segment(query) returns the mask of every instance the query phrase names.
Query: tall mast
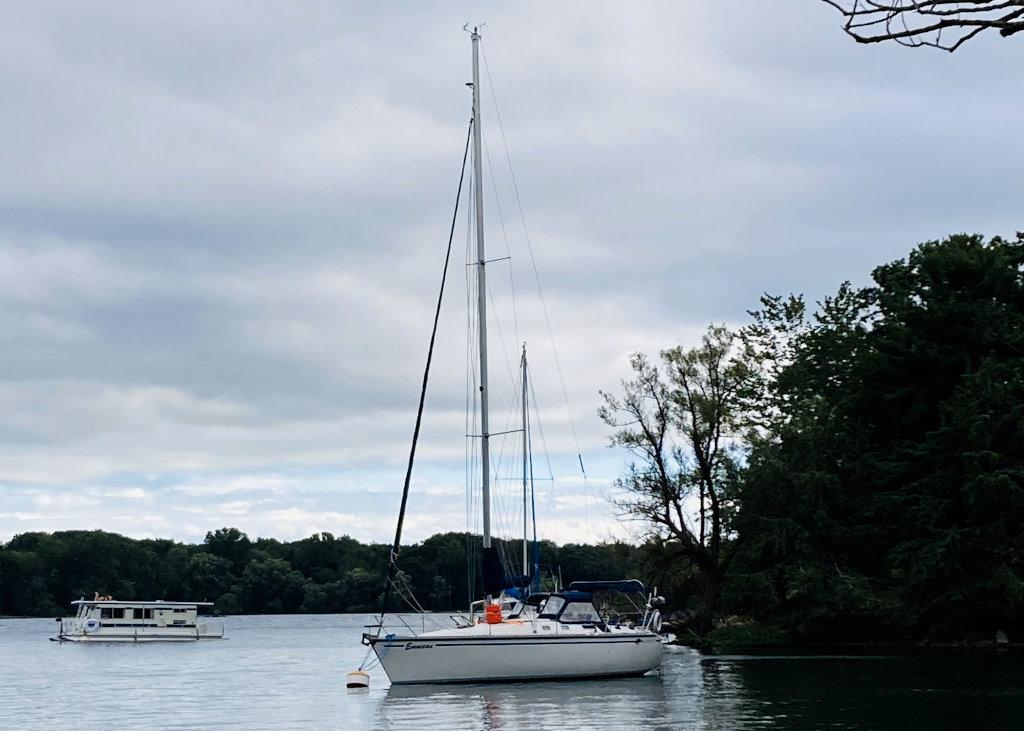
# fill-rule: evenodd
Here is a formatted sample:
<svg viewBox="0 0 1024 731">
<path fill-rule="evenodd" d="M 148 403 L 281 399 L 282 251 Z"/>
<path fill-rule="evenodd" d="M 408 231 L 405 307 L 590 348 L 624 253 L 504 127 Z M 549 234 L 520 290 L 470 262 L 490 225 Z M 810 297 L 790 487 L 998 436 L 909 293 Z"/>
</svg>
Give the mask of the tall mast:
<svg viewBox="0 0 1024 731">
<path fill-rule="evenodd" d="M 521 364 L 522 398 L 522 418 L 521 422 L 522 430 L 522 478 L 523 500 L 523 545 L 522 550 L 523 576 L 529 575 L 528 542 L 528 455 L 527 410 L 528 404 L 527 369 L 526 346 L 524 342 L 522 351 Z"/>
<path fill-rule="evenodd" d="M 475 216 L 477 245 L 479 372 L 481 444 L 483 531 L 483 547 L 491 547 L 490 504 L 490 476 L 489 453 L 487 339 L 485 254 L 483 204 L 482 161 L 482 137 L 480 100 L 479 51 L 480 34 L 475 26 L 472 33 L 473 111 L 473 143 Z"/>
</svg>

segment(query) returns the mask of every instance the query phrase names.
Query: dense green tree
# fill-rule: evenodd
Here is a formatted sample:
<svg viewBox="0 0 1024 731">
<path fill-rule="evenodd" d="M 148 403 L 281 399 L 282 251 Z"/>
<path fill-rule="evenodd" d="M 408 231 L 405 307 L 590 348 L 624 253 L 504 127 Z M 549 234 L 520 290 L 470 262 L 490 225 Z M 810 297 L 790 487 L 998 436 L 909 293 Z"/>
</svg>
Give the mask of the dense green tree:
<svg viewBox="0 0 1024 731">
<path fill-rule="evenodd" d="M 58 615 L 61 611 L 61 607 L 50 594 L 47 579 L 48 570 L 44 560 L 33 551 L 8 550 L 0 550 L 0 614 L 36 616 Z"/>
<path fill-rule="evenodd" d="M 344 574 L 343 583 L 347 603 L 353 612 L 367 612 L 380 611 L 380 596 L 383 576 L 361 568 L 354 568 Z M 404 572 L 399 571 L 398 579 L 407 578 L 400 575 Z M 406 610 L 408 607 L 399 607 Z"/>
<path fill-rule="evenodd" d="M 303 585 L 302 590 L 302 602 L 299 610 L 306 613 L 321 613 L 329 611 L 329 599 L 328 594 L 324 586 L 311 580 L 306 580 Z"/>
<path fill-rule="evenodd" d="M 231 561 L 206 552 L 199 552 L 192 555 L 188 562 L 189 572 L 189 584 L 192 596 L 200 600 L 212 599 L 220 596 L 228 591 L 235 581 L 235 577 L 231 572 Z"/>
<path fill-rule="evenodd" d="M 300 573 L 294 570 L 286 560 L 270 556 L 261 550 L 253 550 L 251 559 L 239 579 L 242 587 L 243 606 L 248 612 L 265 613 L 280 613 L 288 608 L 301 606 L 305 581 Z"/>
<path fill-rule="evenodd" d="M 230 562 L 231 569 L 236 575 L 240 575 L 248 565 L 252 548 L 251 542 L 247 535 L 236 528 L 229 528 L 225 527 L 207 533 L 205 539 L 205 545 L 208 551 L 215 556 L 225 559 Z"/>
<path fill-rule="evenodd" d="M 857 291 L 846 285 L 807 320 L 800 301 L 768 298 L 745 335 L 749 349 L 764 356 L 761 383 L 754 383 L 750 436 L 751 450 L 742 485 L 736 522 L 739 559 L 729 583 L 728 600 L 810 638 L 937 640 L 992 636 L 997 628 L 1024 634 L 1024 541 L 1024 274 L 1024 241 L 960 235 L 922 244 L 906 258 L 875 269 L 874 285 Z"/>
<path fill-rule="evenodd" d="M 305 539 L 289 544 L 287 553 L 290 563 L 305 576 L 309 577 L 320 583 L 328 583 L 338 577 L 338 571 L 341 566 L 341 550 L 333 535 L 329 533 L 319 533 Z"/>
<path fill-rule="evenodd" d="M 216 599 L 215 608 L 218 613 L 227 615 L 234 614 L 238 614 L 242 613 L 242 607 L 240 602 L 236 593 L 232 592 L 228 592 L 221 595 Z"/>
<path fill-rule="evenodd" d="M 432 590 L 429 596 L 430 606 L 437 610 L 448 610 L 452 609 L 451 596 L 452 592 L 447 580 L 441 576 L 435 576 L 433 581 Z"/>
</svg>

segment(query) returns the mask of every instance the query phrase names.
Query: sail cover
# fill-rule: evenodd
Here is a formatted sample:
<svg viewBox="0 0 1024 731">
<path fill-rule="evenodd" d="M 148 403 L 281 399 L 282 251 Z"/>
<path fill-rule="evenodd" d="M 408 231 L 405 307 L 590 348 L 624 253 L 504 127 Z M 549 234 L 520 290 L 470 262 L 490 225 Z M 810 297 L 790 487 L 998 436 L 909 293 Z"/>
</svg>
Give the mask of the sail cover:
<svg viewBox="0 0 1024 731">
<path fill-rule="evenodd" d="M 484 549 L 482 556 L 482 576 L 485 594 L 490 595 L 498 595 L 504 587 L 504 569 L 496 546 L 491 546 Z"/>
<path fill-rule="evenodd" d="M 532 582 L 533 577 L 529 575 L 510 575 L 506 573 L 496 545 L 484 549 L 482 556 L 482 577 L 485 594 L 496 596 L 506 589 L 528 587 Z"/>
</svg>

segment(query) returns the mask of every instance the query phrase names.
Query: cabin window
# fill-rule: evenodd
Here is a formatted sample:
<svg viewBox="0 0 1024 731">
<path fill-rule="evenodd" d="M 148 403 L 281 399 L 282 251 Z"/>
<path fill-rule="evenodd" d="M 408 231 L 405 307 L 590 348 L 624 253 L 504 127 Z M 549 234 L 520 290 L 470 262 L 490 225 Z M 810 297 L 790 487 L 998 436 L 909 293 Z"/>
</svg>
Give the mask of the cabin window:
<svg viewBox="0 0 1024 731">
<path fill-rule="evenodd" d="M 142 619 L 152 619 L 152 609 L 148 608 L 133 608 L 133 619 L 139 620 Z"/>
<path fill-rule="evenodd" d="M 538 610 L 536 606 L 524 605 L 520 612 L 518 616 L 521 618 L 532 619 L 537 617 Z"/>
<path fill-rule="evenodd" d="M 587 602 L 573 602 L 568 604 L 562 612 L 560 617 L 560 621 L 568 623 L 577 623 L 600 622 L 601 618 L 591 603 Z"/>
<path fill-rule="evenodd" d="M 176 608 L 172 611 L 176 614 L 185 613 L 187 610 L 183 608 Z"/>
<path fill-rule="evenodd" d="M 552 596 L 547 599 L 540 610 L 539 616 L 555 618 L 564 605 L 566 600 L 558 596 Z"/>
<path fill-rule="evenodd" d="M 101 619 L 124 619 L 124 608 L 101 608 Z"/>
</svg>

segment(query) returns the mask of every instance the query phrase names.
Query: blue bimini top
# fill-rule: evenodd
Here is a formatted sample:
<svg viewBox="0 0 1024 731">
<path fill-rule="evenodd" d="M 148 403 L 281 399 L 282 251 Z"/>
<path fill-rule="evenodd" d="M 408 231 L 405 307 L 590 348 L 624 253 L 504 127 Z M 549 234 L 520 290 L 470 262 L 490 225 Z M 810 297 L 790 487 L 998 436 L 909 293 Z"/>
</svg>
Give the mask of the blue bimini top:
<svg viewBox="0 0 1024 731">
<path fill-rule="evenodd" d="M 592 601 L 592 594 L 588 591 L 568 590 L 551 595 L 563 598 L 568 602 L 588 602 Z"/>
<path fill-rule="evenodd" d="M 634 579 L 610 581 L 576 581 L 571 583 L 567 589 L 571 592 L 582 592 L 615 591 L 623 593 L 646 593 L 646 588 L 642 581 Z"/>
</svg>

